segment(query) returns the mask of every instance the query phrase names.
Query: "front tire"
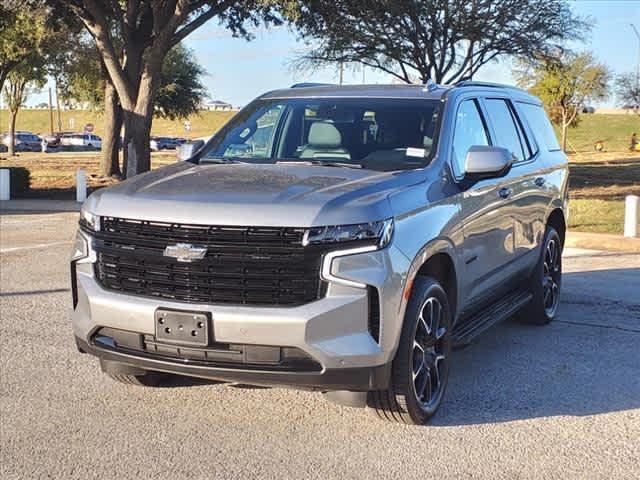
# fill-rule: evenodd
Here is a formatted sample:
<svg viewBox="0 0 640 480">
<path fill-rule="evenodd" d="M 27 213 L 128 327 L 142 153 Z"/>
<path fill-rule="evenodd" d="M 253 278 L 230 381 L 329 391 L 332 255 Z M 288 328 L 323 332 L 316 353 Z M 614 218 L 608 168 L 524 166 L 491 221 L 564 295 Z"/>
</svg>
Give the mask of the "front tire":
<svg viewBox="0 0 640 480">
<path fill-rule="evenodd" d="M 406 310 L 399 346 L 393 363 L 391 385 L 388 390 L 370 392 L 368 396 L 368 405 L 373 408 L 380 418 L 400 423 L 416 425 L 423 425 L 435 414 L 441 403 L 447 386 L 451 353 L 451 311 L 445 291 L 435 279 L 428 277 L 417 277 L 414 282 L 412 294 Z"/>
<path fill-rule="evenodd" d="M 530 279 L 531 290 L 533 295 L 532 299 L 521 311 L 518 316 L 520 320 L 530 324 L 543 325 L 550 323 L 556 316 L 559 303 L 559 299 L 562 280 L 562 245 L 559 235 L 553 227 L 548 226 L 546 230 L 542 249 L 538 263 Z"/>
</svg>

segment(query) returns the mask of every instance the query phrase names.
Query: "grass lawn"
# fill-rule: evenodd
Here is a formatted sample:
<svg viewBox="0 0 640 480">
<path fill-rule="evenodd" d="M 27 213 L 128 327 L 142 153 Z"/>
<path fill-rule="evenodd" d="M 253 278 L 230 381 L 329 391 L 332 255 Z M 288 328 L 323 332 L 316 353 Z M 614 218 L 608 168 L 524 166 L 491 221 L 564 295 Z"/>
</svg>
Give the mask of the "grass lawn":
<svg viewBox="0 0 640 480">
<path fill-rule="evenodd" d="M 236 112 L 223 112 L 204 111 L 190 117 L 191 131 L 187 133 L 184 128 L 184 120 L 172 120 L 157 118 L 153 120 L 152 135 L 161 135 L 194 138 L 209 136 L 220 128 Z M 61 111 L 62 125 L 62 131 L 82 131 L 86 123 L 94 123 L 96 135 L 102 135 L 103 129 L 103 115 L 99 112 L 75 110 L 73 111 Z M 49 110 L 43 110 L 25 109 L 18 112 L 16 129 L 32 131 L 34 133 L 45 134 L 50 132 L 50 125 Z M 0 110 L 0 132 L 8 130 L 9 115 L 7 110 Z M 57 114 L 54 110 L 54 129 L 58 132 L 57 119 Z"/>
<path fill-rule="evenodd" d="M 569 229 L 573 231 L 619 234 L 623 234 L 624 210 L 624 200 L 610 200 L 579 198 L 580 199 L 571 198 L 569 208 Z"/>
</svg>

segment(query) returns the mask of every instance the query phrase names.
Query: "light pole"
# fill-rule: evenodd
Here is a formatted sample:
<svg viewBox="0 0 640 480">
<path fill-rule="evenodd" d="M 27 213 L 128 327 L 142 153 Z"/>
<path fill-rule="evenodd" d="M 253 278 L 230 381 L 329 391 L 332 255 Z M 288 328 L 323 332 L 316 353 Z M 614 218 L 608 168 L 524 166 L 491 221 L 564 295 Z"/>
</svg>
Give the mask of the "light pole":
<svg viewBox="0 0 640 480">
<path fill-rule="evenodd" d="M 638 57 L 637 64 L 636 81 L 637 87 L 640 87 L 640 34 L 638 30 L 634 24 L 630 24 L 630 25 L 638 39 Z"/>
</svg>

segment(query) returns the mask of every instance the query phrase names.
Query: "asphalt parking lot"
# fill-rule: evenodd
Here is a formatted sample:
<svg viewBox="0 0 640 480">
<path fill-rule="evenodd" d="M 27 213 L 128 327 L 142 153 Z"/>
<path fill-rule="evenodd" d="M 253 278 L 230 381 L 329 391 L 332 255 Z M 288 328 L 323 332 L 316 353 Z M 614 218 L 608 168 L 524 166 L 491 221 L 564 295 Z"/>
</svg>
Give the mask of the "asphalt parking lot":
<svg viewBox="0 0 640 480">
<path fill-rule="evenodd" d="M 376 478 L 640 478 L 640 255 L 573 250 L 566 252 L 563 299 L 559 319 L 547 327 L 532 327 L 510 322 L 499 325 L 465 349 L 455 352 L 451 379 L 443 407 L 429 427 L 409 427 L 383 423 L 366 410 L 343 408 L 326 402 L 320 394 L 281 389 L 253 389 L 217 384 L 177 385 L 171 388 L 147 389 L 117 384 L 100 374 L 97 360 L 76 352 L 69 322 L 70 296 L 67 263 L 78 213 L 56 214 L 4 214 L 0 219 L 0 476 L 4 479 L 45 478 L 187 478 L 195 479 Z"/>
</svg>

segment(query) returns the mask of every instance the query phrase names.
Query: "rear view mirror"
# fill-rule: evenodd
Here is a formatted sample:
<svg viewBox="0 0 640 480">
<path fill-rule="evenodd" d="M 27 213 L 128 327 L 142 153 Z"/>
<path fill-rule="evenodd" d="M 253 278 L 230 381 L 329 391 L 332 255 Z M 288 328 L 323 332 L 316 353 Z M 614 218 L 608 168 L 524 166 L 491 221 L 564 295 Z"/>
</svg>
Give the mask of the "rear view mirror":
<svg viewBox="0 0 640 480">
<path fill-rule="evenodd" d="M 205 142 L 202 140 L 193 140 L 195 141 L 185 143 L 180 145 L 176 148 L 176 153 L 178 160 L 183 161 L 190 159 L 192 157 L 204 146 Z"/>
<path fill-rule="evenodd" d="M 508 173 L 513 162 L 513 155 L 508 149 L 500 147 L 490 146 L 472 146 L 468 152 L 465 161 L 465 180 L 476 181 L 480 179 L 502 177 Z"/>
</svg>

